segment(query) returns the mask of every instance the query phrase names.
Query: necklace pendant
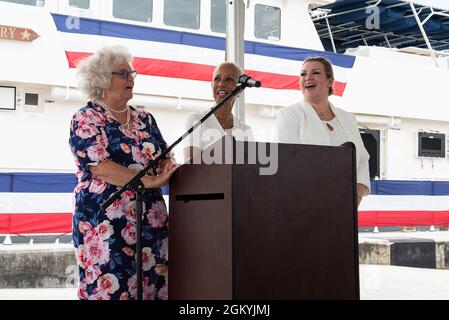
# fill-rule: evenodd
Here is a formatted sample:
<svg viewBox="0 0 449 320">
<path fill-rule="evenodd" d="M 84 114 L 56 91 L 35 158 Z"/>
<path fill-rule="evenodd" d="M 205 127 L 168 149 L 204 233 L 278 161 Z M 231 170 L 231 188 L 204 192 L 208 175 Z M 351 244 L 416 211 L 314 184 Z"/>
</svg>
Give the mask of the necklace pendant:
<svg viewBox="0 0 449 320">
<path fill-rule="evenodd" d="M 330 131 L 333 131 L 334 130 L 333 126 L 332 126 L 328 123 L 326 123 L 326 125 Z"/>
</svg>

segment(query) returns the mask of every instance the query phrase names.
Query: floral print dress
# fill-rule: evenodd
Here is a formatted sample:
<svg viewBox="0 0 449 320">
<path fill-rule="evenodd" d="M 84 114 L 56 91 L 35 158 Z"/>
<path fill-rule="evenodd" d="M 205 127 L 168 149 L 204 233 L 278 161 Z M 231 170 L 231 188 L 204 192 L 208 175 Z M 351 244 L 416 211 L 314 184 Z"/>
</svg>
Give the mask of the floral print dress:
<svg viewBox="0 0 449 320">
<path fill-rule="evenodd" d="M 123 166 L 137 170 L 143 169 L 151 159 L 156 158 L 167 146 L 158 128 L 154 118 L 151 114 L 131 108 L 133 123 L 132 131 L 125 129 L 109 112 L 98 105 L 90 102 L 86 106 L 74 114 L 71 123 L 69 143 L 78 169 L 77 173 L 78 183 L 74 191 L 73 239 L 79 271 L 79 283 L 78 298 L 83 299 L 105 300 L 114 299 L 137 299 L 137 283 L 135 253 L 136 247 L 136 229 L 135 192 L 127 191 L 104 212 L 99 208 L 119 187 L 107 183 L 93 178 L 87 165 L 106 160 L 111 160 Z M 168 255 L 168 217 L 161 189 L 146 189 L 143 196 L 144 202 L 142 227 L 143 299 L 167 299 Z"/>
</svg>

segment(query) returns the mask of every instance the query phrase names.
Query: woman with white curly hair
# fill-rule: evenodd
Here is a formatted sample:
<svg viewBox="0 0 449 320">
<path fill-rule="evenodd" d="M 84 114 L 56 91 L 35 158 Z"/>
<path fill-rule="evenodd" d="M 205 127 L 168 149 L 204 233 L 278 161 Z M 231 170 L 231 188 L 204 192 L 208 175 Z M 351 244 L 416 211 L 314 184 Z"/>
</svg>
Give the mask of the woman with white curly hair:
<svg viewBox="0 0 449 320">
<path fill-rule="evenodd" d="M 96 53 L 81 62 L 79 66 L 80 88 L 91 100 L 74 115 L 71 122 L 69 143 L 78 169 L 77 173 L 78 183 L 74 191 L 73 238 L 76 256 L 79 267 L 79 286 L 78 295 L 80 299 L 137 299 L 137 282 L 135 258 L 136 250 L 136 231 L 135 192 L 127 191 L 104 212 L 100 209 L 102 204 L 151 160 L 156 158 L 167 146 L 153 116 L 149 113 L 129 106 L 128 102 L 133 96 L 134 79 L 137 73 L 132 67 L 132 57 L 125 47 L 119 46 L 103 47 Z M 162 161 L 154 176 L 149 174 L 141 179 L 146 189 L 143 196 L 144 208 L 142 225 L 143 279 L 143 299 L 167 299 L 168 233 L 168 216 L 160 187 L 166 183 L 178 166 L 170 159 Z"/>
</svg>

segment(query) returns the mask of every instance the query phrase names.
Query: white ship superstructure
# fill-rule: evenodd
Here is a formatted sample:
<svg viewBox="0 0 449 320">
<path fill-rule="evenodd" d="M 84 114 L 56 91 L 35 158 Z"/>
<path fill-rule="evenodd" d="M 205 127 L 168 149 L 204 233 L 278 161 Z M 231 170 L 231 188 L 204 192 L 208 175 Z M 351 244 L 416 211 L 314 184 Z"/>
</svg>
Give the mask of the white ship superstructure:
<svg viewBox="0 0 449 320">
<path fill-rule="evenodd" d="M 361 204 L 359 218 L 360 225 L 402 225 L 412 220 L 424 225 L 448 225 L 449 218 L 449 165 L 446 142 L 449 131 L 449 21 L 447 4 L 428 1 L 355 1 L 251 0 L 245 11 L 245 72 L 262 81 L 263 88 L 245 90 L 245 122 L 253 128 L 257 141 L 275 141 L 275 118 L 278 110 L 300 100 L 299 69 L 306 56 L 324 55 L 333 62 L 336 75 L 336 94 L 331 100 L 338 106 L 355 114 L 372 159 L 370 164 L 374 193 Z M 0 146 L 1 150 L 0 165 L 0 233 L 57 232 L 70 218 L 71 206 L 69 189 L 75 168 L 68 144 L 69 119 L 86 101 L 77 88 L 76 67 L 79 60 L 106 44 L 123 44 L 134 54 L 138 74 L 132 104 L 151 111 L 169 144 L 185 132 L 185 121 L 192 112 L 204 111 L 213 106 L 209 81 L 214 66 L 225 60 L 226 0 L 143 0 L 130 3 L 125 1 L 65 0 L 25 1 L 0 1 Z M 37 214 L 34 226 L 51 218 L 62 223 L 51 229 L 7 223 L 28 213 Z M 176 150 L 177 160 L 182 161 L 181 150 Z"/>
</svg>

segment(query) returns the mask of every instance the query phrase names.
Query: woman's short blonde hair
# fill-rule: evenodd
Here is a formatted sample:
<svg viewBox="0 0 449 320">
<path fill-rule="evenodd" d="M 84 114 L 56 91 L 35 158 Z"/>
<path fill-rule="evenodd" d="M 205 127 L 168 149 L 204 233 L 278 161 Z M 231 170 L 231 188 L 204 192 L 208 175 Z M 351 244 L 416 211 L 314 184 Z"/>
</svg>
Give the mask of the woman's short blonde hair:
<svg viewBox="0 0 449 320">
<path fill-rule="evenodd" d="M 310 57 L 306 59 L 303 63 L 303 65 L 307 63 L 307 62 L 311 62 L 316 61 L 314 62 L 319 62 L 324 65 L 324 70 L 328 79 L 332 78 L 333 81 L 334 79 L 334 74 L 332 64 L 329 60 L 323 57 L 318 57 Z M 329 91 L 328 95 L 330 96 L 334 94 L 334 91 L 332 85 L 329 89 Z"/>
<path fill-rule="evenodd" d="M 111 85 L 112 77 L 112 72 L 120 65 L 124 63 L 132 64 L 133 57 L 126 47 L 118 45 L 113 46 L 106 46 L 97 51 L 94 55 L 90 56 L 82 61 L 78 66 L 79 88 L 87 97 L 93 99 L 101 97 L 105 89 L 106 89 Z"/>
</svg>

